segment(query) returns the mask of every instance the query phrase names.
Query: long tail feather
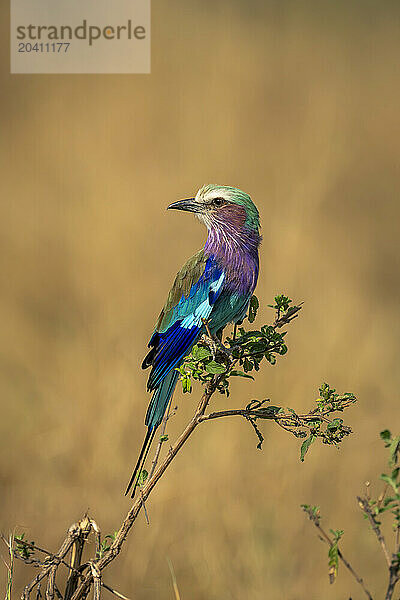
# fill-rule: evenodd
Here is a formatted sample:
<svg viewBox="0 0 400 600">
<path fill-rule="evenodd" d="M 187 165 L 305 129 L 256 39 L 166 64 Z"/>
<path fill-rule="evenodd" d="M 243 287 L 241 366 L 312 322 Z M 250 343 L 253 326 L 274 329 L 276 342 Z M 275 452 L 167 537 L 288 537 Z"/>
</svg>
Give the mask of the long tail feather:
<svg viewBox="0 0 400 600">
<path fill-rule="evenodd" d="M 132 493 L 131 497 L 133 498 L 135 494 L 138 479 L 141 473 L 156 431 L 156 428 L 152 429 L 148 428 L 141 450 L 140 454 L 131 478 L 128 485 L 125 494 L 126 496 L 132 488 Z"/>
<path fill-rule="evenodd" d="M 161 423 L 168 405 L 169 400 L 173 394 L 179 374 L 176 370 L 171 370 L 164 378 L 157 389 L 154 392 L 147 411 L 145 419 L 145 424 L 150 428 L 157 428 Z"/>
<path fill-rule="evenodd" d="M 132 488 L 132 493 L 131 497 L 133 498 L 136 490 L 138 480 L 141 473 L 156 432 L 163 418 L 171 397 L 174 391 L 178 377 L 178 373 L 173 369 L 164 379 L 158 388 L 154 392 L 150 402 L 146 416 L 145 423 L 148 427 L 138 460 L 133 473 L 126 490 L 125 495 L 127 495 Z"/>
</svg>

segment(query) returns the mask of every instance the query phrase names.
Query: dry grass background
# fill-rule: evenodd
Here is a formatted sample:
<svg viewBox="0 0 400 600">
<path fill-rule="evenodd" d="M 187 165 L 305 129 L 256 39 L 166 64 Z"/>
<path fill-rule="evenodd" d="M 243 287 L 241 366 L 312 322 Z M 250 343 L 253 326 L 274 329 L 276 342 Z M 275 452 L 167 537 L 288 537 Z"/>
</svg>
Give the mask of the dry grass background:
<svg viewBox="0 0 400 600">
<path fill-rule="evenodd" d="M 152 327 L 173 276 L 185 258 L 203 243 L 204 231 L 189 215 L 165 212 L 166 204 L 191 194 L 205 182 L 223 182 L 241 187 L 251 194 L 261 210 L 264 237 L 258 295 L 265 304 L 281 290 L 306 303 L 302 316 L 289 331 L 290 352 L 277 367 L 264 368 L 256 383 L 236 382 L 230 403 L 240 405 L 251 397 L 266 397 L 298 409 L 309 407 L 322 380 L 358 395 L 361 403 L 347 415 L 356 433 L 340 450 L 316 446 L 302 465 L 296 440 L 267 424 L 264 452 L 257 451 L 255 436 L 246 424 L 234 420 L 209 424 L 195 435 L 149 502 L 150 528 L 140 519 L 122 555 L 105 578 L 133 599 L 173 598 L 167 556 L 172 561 L 183 600 L 361 598 L 361 594 L 343 569 L 335 586 L 328 585 L 326 552 L 298 507 L 303 502 L 320 504 L 330 526 L 345 528 L 343 547 L 375 591 L 380 588 L 383 563 L 372 535 L 363 524 L 354 498 L 366 479 L 372 480 L 383 468 L 384 452 L 376 434 L 387 425 L 399 431 L 399 160 L 400 152 L 399 3 L 385 2 L 218 2 L 154 3 L 152 27 L 152 74 L 148 76 L 9 76 L 8 13 L 2 6 L 1 105 L 1 208 L 0 387 L 1 393 L 0 526 L 4 533 L 16 526 L 43 546 L 55 549 L 67 527 L 88 508 L 106 532 L 114 531 L 129 505 L 122 494 L 143 437 L 146 374 L 138 368 Z M 169 429 L 176 434 L 190 415 L 197 396 L 176 397 L 180 408 Z M 15 597 L 29 574 L 20 567 L 16 579 Z"/>
</svg>

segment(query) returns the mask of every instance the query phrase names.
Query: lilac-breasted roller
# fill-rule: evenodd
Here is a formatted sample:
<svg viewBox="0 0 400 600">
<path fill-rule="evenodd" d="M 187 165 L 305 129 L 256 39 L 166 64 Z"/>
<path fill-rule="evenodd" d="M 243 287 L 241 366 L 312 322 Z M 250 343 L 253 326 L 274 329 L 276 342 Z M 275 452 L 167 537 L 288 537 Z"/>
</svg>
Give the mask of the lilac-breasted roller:
<svg viewBox="0 0 400 600">
<path fill-rule="evenodd" d="M 257 282 L 259 267 L 258 249 L 261 239 L 259 232 L 259 213 L 249 195 L 234 187 L 211 184 L 200 188 L 195 197 L 174 202 L 167 208 L 193 212 L 208 228 L 208 236 L 204 247 L 186 262 L 177 275 L 166 302 L 160 314 L 148 346 L 150 350 L 143 361 L 142 368 L 151 367 L 147 389 L 153 393 L 145 418 L 147 433 L 134 471 L 126 491 L 126 495 L 133 485 L 133 497 L 138 480 L 156 431 L 162 420 L 176 385 L 178 377 L 177 369 L 194 345 L 205 331 L 204 320 L 213 336 L 230 322 L 236 323 L 242 321 L 246 314 L 250 300 Z"/>
</svg>

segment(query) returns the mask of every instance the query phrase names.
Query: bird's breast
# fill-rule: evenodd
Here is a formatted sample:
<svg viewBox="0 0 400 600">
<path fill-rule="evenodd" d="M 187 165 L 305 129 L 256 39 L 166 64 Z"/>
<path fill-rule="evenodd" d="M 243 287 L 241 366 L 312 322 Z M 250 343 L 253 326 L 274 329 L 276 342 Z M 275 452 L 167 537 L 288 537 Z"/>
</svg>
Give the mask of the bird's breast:
<svg viewBox="0 0 400 600">
<path fill-rule="evenodd" d="M 251 256 L 245 253 L 237 251 L 236 253 L 233 253 L 229 259 L 223 261 L 222 268 L 225 274 L 224 283 L 224 289 L 227 291 L 231 291 L 245 296 L 253 292 L 257 282 L 259 268 L 258 255 L 255 256 Z"/>
</svg>

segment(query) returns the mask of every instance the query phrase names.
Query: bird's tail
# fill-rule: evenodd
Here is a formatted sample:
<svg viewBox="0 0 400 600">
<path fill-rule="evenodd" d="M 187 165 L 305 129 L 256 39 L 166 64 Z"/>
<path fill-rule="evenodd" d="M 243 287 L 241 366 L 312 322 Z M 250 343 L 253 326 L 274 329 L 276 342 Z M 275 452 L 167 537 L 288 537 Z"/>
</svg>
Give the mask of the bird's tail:
<svg viewBox="0 0 400 600">
<path fill-rule="evenodd" d="M 151 429 L 149 428 L 146 433 L 145 439 L 137 462 L 131 478 L 128 485 L 125 494 L 126 496 L 132 488 L 132 492 L 131 497 L 133 498 L 135 494 L 136 488 L 140 474 L 142 471 L 144 463 L 146 459 L 152 442 L 156 431 L 156 429 Z"/>
<path fill-rule="evenodd" d="M 141 473 L 157 429 L 162 421 L 170 399 L 174 391 L 178 377 L 177 371 L 174 368 L 164 379 L 158 388 L 154 392 L 152 397 L 146 414 L 145 423 L 148 428 L 139 457 L 133 473 L 126 490 L 125 495 L 127 495 L 132 487 L 132 493 L 131 497 L 133 498 L 135 493 L 139 477 Z"/>
</svg>

